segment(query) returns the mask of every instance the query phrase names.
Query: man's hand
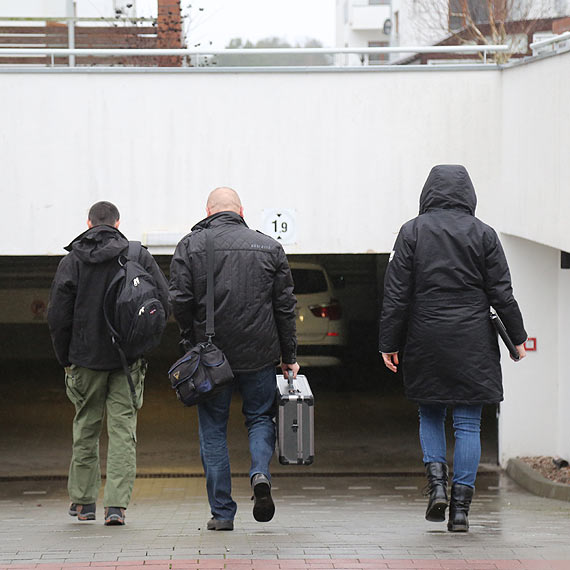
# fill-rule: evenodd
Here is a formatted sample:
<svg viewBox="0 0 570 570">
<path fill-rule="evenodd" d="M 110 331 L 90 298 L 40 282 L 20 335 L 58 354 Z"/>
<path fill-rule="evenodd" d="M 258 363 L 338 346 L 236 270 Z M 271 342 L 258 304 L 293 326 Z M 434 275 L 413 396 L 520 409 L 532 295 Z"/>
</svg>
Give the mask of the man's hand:
<svg viewBox="0 0 570 570">
<path fill-rule="evenodd" d="M 289 364 L 281 363 L 281 368 L 285 377 L 287 377 L 288 373 L 288 371 L 292 371 L 293 373 L 293 378 L 296 378 L 298 372 L 300 368 L 300 367 L 296 361 L 295 363 L 291 364 Z"/>
<path fill-rule="evenodd" d="M 382 353 L 382 357 L 384 361 L 385 366 L 390 370 L 395 373 L 397 372 L 397 365 L 399 365 L 398 351 L 393 353 Z"/>
<path fill-rule="evenodd" d="M 519 359 L 517 360 L 516 360 L 511 356 L 510 356 L 513 361 L 517 362 L 521 360 L 525 357 L 526 357 L 526 352 L 524 344 L 522 344 L 516 346 L 519 355 Z"/>
</svg>

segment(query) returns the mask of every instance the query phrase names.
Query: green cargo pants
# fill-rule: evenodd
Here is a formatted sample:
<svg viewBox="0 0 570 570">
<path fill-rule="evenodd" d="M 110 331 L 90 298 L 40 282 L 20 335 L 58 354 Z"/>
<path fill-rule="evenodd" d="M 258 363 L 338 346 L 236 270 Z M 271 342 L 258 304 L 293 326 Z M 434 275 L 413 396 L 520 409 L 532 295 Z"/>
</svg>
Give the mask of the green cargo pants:
<svg viewBox="0 0 570 570">
<path fill-rule="evenodd" d="M 99 442 L 105 411 L 107 418 L 108 446 L 106 473 L 107 477 L 104 494 L 104 506 L 127 507 L 130 501 L 136 474 L 136 426 L 138 409 L 142 406 L 144 382 L 147 365 L 145 360 L 141 358 L 131 365 L 131 373 L 138 400 L 135 408 L 127 378 L 122 369 L 107 371 L 93 370 L 74 365 L 65 369 L 66 394 L 75 406 L 76 412 L 73 424 L 73 450 L 68 481 L 68 490 L 71 501 L 80 504 L 96 503 L 101 482 L 101 473 L 99 455 Z"/>
</svg>

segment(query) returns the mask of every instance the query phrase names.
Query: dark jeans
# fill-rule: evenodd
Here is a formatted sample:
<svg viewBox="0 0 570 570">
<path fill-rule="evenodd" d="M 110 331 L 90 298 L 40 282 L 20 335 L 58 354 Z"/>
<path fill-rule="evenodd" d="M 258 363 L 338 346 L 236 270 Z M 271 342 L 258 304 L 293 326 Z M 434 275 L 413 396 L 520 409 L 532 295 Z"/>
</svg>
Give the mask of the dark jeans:
<svg viewBox="0 0 570 570">
<path fill-rule="evenodd" d="M 453 422 L 455 438 L 455 447 L 453 467 L 453 482 L 474 488 L 481 453 L 480 434 L 480 428 L 482 405 L 456 405 L 453 409 Z M 420 423 L 420 440 L 423 452 L 423 463 L 436 462 L 446 463 L 446 438 L 445 431 L 446 405 L 419 405 Z"/>
<path fill-rule="evenodd" d="M 206 477 L 207 490 L 212 516 L 217 519 L 226 520 L 234 520 L 237 507 L 231 496 L 231 475 L 229 457 L 227 446 L 227 426 L 233 389 L 229 387 L 214 398 L 198 405 L 199 430 L 201 457 Z M 240 390 L 243 400 L 242 411 L 246 419 L 245 424 L 248 430 L 249 444 L 251 459 L 250 479 L 255 473 L 262 473 L 269 478 L 269 464 L 274 452 L 276 439 L 274 417 L 274 404 L 276 388 L 276 371 L 273 365 L 256 372 L 236 373 L 234 386 Z"/>
</svg>

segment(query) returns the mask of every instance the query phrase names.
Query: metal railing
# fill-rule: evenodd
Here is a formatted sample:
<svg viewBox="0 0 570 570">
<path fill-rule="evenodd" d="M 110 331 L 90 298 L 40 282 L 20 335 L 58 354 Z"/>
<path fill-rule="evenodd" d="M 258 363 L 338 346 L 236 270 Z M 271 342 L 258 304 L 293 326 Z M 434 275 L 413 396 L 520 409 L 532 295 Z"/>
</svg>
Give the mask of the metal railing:
<svg viewBox="0 0 570 570">
<path fill-rule="evenodd" d="M 568 31 L 553 37 L 543 40 L 536 42 L 531 43 L 529 47 L 532 49 L 533 55 L 537 55 L 538 52 L 545 51 L 542 49 L 548 46 L 552 46 L 552 51 L 556 51 L 556 44 L 570 40 L 570 31 Z"/>
<path fill-rule="evenodd" d="M 364 56 L 368 55 L 402 53 L 411 54 L 483 54 L 483 64 L 487 64 L 487 54 L 511 51 L 508 45 L 463 45 L 461 46 L 408 46 L 388 47 L 304 48 L 263 48 L 211 49 L 185 48 L 181 49 L 95 48 L 91 49 L 79 48 L 74 49 L 41 47 L 37 48 L 0 48 L 0 65 L 3 57 L 24 56 L 45 56 L 50 57 L 53 66 L 57 57 L 139 57 L 176 56 L 181 57 L 204 56 L 277 55 L 333 55 L 352 54 Z"/>
</svg>

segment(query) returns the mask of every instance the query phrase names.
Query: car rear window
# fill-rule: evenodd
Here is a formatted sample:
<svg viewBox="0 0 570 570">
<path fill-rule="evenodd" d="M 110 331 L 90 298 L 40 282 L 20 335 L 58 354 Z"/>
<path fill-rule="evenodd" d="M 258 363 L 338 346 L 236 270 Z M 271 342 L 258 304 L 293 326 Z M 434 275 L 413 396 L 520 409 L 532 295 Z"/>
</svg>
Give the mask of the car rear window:
<svg viewBox="0 0 570 570">
<path fill-rule="evenodd" d="M 294 294 L 310 294 L 326 292 L 328 288 L 326 279 L 323 271 L 310 269 L 298 269 L 292 268 L 292 275 L 294 283 Z"/>
</svg>

